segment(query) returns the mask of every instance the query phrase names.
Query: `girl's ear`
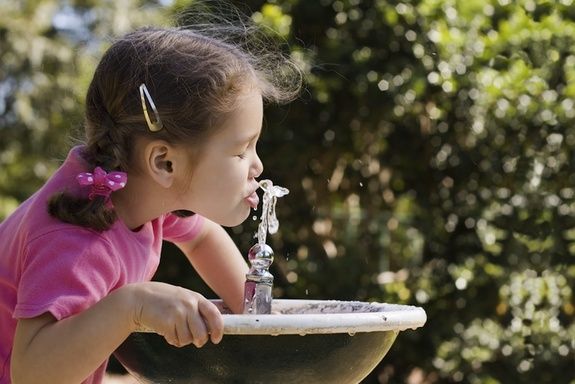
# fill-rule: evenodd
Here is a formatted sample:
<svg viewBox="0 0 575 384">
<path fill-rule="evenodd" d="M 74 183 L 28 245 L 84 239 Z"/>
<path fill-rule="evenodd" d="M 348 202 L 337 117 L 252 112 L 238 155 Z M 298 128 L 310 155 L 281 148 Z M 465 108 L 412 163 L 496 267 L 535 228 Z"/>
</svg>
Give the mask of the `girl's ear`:
<svg viewBox="0 0 575 384">
<path fill-rule="evenodd" d="M 174 182 L 174 167 L 176 154 L 175 153 L 175 149 L 165 142 L 159 141 L 152 141 L 146 147 L 146 168 L 151 177 L 160 185 L 165 188 L 170 188 Z"/>
</svg>

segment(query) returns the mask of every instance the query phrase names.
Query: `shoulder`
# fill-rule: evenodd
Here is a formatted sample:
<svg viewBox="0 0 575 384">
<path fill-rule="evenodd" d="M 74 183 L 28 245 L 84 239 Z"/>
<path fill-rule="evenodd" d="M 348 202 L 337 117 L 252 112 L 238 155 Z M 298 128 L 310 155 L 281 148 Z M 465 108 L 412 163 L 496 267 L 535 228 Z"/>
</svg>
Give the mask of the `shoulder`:
<svg viewBox="0 0 575 384">
<path fill-rule="evenodd" d="M 29 236 L 28 245 L 36 242 L 40 243 L 45 242 L 49 242 L 52 246 L 59 242 L 74 243 L 80 241 L 84 244 L 100 243 L 105 244 L 109 244 L 109 239 L 106 232 L 99 232 L 95 230 L 71 224 L 60 222 L 58 222 L 45 228 L 31 232 Z"/>
<path fill-rule="evenodd" d="M 164 216 L 162 221 L 163 235 L 165 240 L 173 242 L 181 242 L 190 240 L 196 237 L 200 233 L 204 223 L 204 219 L 203 216 L 197 214 L 187 217 L 179 217 L 175 214 L 171 213 Z"/>
<path fill-rule="evenodd" d="M 102 233 L 89 229 L 63 223 L 30 233 L 25 246 L 25 263 L 30 263 L 36 261 L 49 261 L 56 264 L 83 262 L 90 260 L 89 263 L 114 262 L 117 257 L 115 248 L 106 233 Z"/>
<path fill-rule="evenodd" d="M 119 264 L 119 255 L 104 234 L 70 225 L 47 229 L 36 233 L 29 240 L 25 247 L 18 274 L 18 301 L 14 313 L 15 317 L 34 317 L 44 312 L 50 312 L 58 319 L 80 312 L 102 298 L 118 285 L 122 277 L 122 268 Z"/>
</svg>

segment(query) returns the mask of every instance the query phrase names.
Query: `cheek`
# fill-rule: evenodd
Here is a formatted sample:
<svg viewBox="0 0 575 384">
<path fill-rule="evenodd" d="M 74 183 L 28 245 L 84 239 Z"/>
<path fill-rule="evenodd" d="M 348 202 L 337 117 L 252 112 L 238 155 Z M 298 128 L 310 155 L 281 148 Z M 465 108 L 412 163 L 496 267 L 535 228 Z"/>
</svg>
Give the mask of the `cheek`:
<svg viewBox="0 0 575 384">
<path fill-rule="evenodd" d="M 243 196 L 235 196 L 244 192 L 245 186 L 245 177 L 241 170 L 236 167 L 229 167 L 222 170 L 223 171 L 216 176 L 215 174 L 214 178 L 221 191 L 222 196 L 227 196 L 228 199 L 240 198 Z"/>
<path fill-rule="evenodd" d="M 235 195 L 241 192 L 244 192 L 246 176 L 243 174 L 246 172 L 238 168 L 232 161 L 228 163 L 214 164 L 209 167 L 199 167 L 194 174 L 191 185 L 192 189 L 192 195 L 201 196 L 203 200 L 211 201 L 224 199 L 228 200 L 235 199 Z"/>
<path fill-rule="evenodd" d="M 249 177 L 249 162 L 235 158 L 223 161 L 221 157 L 211 162 L 204 162 L 196 167 L 186 197 L 186 206 L 191 210 L 221 225 L 229 227 L 238 225 L 246 220 L 250 213 L 249 204 L 244 200 L 251 187 Z"/>
</svg>

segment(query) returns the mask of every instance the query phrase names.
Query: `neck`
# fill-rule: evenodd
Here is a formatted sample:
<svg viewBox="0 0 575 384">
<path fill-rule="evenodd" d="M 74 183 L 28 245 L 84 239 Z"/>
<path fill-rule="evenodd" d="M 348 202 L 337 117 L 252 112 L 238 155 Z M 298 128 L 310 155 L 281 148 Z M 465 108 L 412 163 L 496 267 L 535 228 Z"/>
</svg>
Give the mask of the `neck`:
<svg viewBox="0 0 575 384">
<path fill-rule="evenodd" d="M 159 191 L 158 188 L 143 177 L 136 175 L 130 175 L 126 187 L 113 193 L 112 200 L 114 207 L 119 219 L 123 221 L 128 228 L 133 231 L 138 229 L 148 222 L 172 210 L 167 200 L 165 191 Z"/>
</svg>

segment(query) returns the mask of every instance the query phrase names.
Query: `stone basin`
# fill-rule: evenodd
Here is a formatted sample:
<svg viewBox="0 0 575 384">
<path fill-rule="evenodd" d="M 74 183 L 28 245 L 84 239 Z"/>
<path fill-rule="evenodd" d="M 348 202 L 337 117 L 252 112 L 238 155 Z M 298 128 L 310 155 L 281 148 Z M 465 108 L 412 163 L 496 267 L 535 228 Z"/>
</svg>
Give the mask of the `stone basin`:
<svg viewBox="0 0 575 384">
<path fill-rule="evenodd" d="M 245 315 L 230 314 L 218 299 L 213 301 L 224 315 L 224 337 L 218 345 L 208 343 L 200 349 L 192 345 L 179 348 L 171 346 L 159 335 L 152 333 L 132 333 L 115 353 L 116 358 L 133 376 L 143 383 L 210 384 L 270 383 L 275 384 L 312 383 L 349 384 L 358 383 L 374 369 L 387 353 L 400 331 L 422 327 L 427 319 L 423 308 L 403 305 L 349 301 L 306 300 L 273 300 L 272 308 L 273 314 Z"/>
</svg>

